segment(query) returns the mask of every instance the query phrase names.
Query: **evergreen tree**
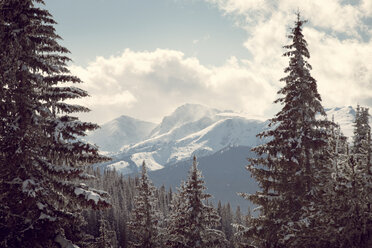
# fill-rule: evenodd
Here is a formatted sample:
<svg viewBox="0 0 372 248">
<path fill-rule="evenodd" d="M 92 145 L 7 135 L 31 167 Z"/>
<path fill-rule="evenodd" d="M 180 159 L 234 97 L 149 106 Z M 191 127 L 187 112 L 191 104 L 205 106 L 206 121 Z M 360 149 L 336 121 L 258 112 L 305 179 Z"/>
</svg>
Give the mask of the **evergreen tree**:
<svg viewBox="0 0 372 248">
<path fill-rule="evenodd" d="M 310 75 L 311 65 L 305 60 L 310 57 L 302 31 L 303 21 L 298 13 L 294 28 L 288 37 L 293 41 L 290 45 L 284 46 L 287 51 L 283 55 L 289 58 L 289 66 L 283 71 L 288 74 L 280 80 L 286 84 L 278 93 L 284 96 L 274 101 L 283 105 L 283 107 L 270 122 L 270 129 L 259 134 L 258 137 L 268 139 L 267 143 L 253 149 L 259 158 L 252 158 L 247 168 L 258 182 L 261 190 L 252 195 L 242 194 L 259 206 L 260 216 L 252 219 L 252 226 L 248 231 L 255 239 L 252 245 L 260 247 L 304 247 L 300 240 L 307 235 L 303 233 L 304 228 L 310 225 L 306 218 L 314 204 L 319 192 L 318 186 L 323 182 L 325 176 L 319 177 L 327 165 L 328 155 L 322 152 L 323 148 L 327 146 L 328 133 L 326 128 L 332 124 L 328 121 L 315 119 L 316 114 L 325 115 L 321 102 L 321 98 L 317 90 L 316 80 Z"/>
<path fill-rule="evenodd" d="M 134 199 L 134 208 L 131 214 L 131 220 L 129 223 L 129 227 L 132 233 L 132 241 L 130 242 L 130 246 L 133 247 L 150 248 L 161 247 L 161 244 L 159 244 L 159 219 L 161 219 L 160 213 L 157 209 L 157 202 L 155 196 L 155 188 L 152 184 L 148 177 L 145 162 L 143 162 L 142 167 L 142 173 L 137 188 L 138 194 Z"/>
<path fill-rule="evenodd" d="M 205 248 L 210 247 L 224 247 L 227 243 L 225 236 L 221 231 L 215 229 L 219 224 L 220 217 L 218 215 L 215 209 L 204 202 L 212 196 L 204 192 L 206 188 L 200 172 L 197 167 L 196 157 L 194 157 L 192 167 L 189 174 L 188 180 L 180 186 L 178 193 L 173 199 L 170 218 L 167 232 L 168 234 L 167 247 L 187 248 L 196 248 L 201 247 Z"/>
<path fill-rule="evenodd" d="M 91 189 L 78 181 L 93 178 L 83 171 L 85 165 L 105 161 L 106 158 L 98 154 L 97 147 L 84 142 L 77 136 L 84 136 L 86 131 L 96 129 L 98 125 L 81 121 L 69 114 L 89 111 L 86 107 L 66 103 L 65 100 L 88 96 L 87 92 L 73 86 L 61 86 L 62 82 L 81 83 L 80 79 L 69 74 L 66 64 L 70 59 L 63 54 L 69 53 L 67 49 L 58 44 L 58 37 L 53 26 L 55 22 L 47 10 L 41 8 L 43 0 L 1 0 L 0 5 L 0 116 L 2 123 L 0 130 L 0 240 L 0 247 L 55 247 L 59 244 L 71 244 L 83 239 L 79 227 L 82 220 L 79 214 L 81 207 L 103 208 L 109 205 L 104 192 Z"/>
<path fill-rule="evenodd" d="M 339 212 L 343 207 L 345 199 L 343 193 L 339 189 L 338 185 L 340 181 L 343 169 L 347 166 L 348 160 L 346 137 L 341 133 L 339 126 L 333 126 L 328 128 L 329 137 L 328 138 L 328 145 L 323 148 L 323 153 L 328 154 L 328 160 L 321 161 L 324 166 L 319 169 L 317 182 L 319 182 L 318 188 L 319 190 L 317 199 L 315 199 L 309 211 L 303 216 L 306 220 L 308 224 L 303 228 L 302 237 L 297 238 L 301 240 L 304 247 L 340 247 L 338 241 L 340 240 L 337 234 L 339 227 L 337 223 L 337 218 L 339 218 Z"/>
<path fill-rule="evenodd" d="M 234 222 L 234 223 L 239 224 L 243 224 L 242 215 L 241 211 L 240 206 L 237 206 L 235 213 Z"/>
<path fill-rule="evenodd" d="M 365 140 L 359 139 L 360 148 L 354 148 L 351 154 L 344 148 L 346 139 L 338 130 L 336 133 L 336 139 L 331 139 L 330 144 L 334 145 L 336 151 L 336 155 L 333 160 L 333 167 L 332 180 L 327 181 L 328 187 L 324 192 L 324 207 L 318 208 L 318 212 L 314 216 L 318 227 L 316 247 L 340 247 L 344 248 L 349 247 L 370 247 L 372 242 L 371 237 L 371 213 L 370 208 L 371 196 L 371 178 L 368 172 L 368 163 L 364 151 Z M 356 117 L 358 123 L 362 115 L 358 105 Z M 358 129 L 356 125 L 354 134 L 358 135 Z M 368 134 L 363 136 L 368 138 Z M 358 138 L 354 137 L 354 141 Z"/>
<path fill-rule="evenodd" d="M 108 221 L 104 218 L 103 214 L 101 214 L 101 217 L 99 221 L 99 232 L 100 234 L 96 241 L 96 247 L 99 248 L 109 248 L 118 247 L 113 245 L 113 241 L 116 237 L 115 232 L 111 230 L 110 229 Z"/>
<path fill-rule="evenodd" d="M 368 108 L 362 108 L 358 105 L 355 119 L 354 134 L 354 142 L 352 152 L 349 158 L 347 166 L 344 167 L 341 175 L 342 183 L 339 188 L 343 189 L 342 193 L 347 196 L 347 202 L 346 206 L 347 210 L 344 212 L 349 215 L 344 216 L 345 222 L 341 223 L 342 227 L 342 232 L 340 236 L 343 237 L 343 247 L 370 247 L 372 244 L 372 214 L 371 210 L 372 198 L 372 178 L 371 155 L 371 150 L 372 146 L 371 141 L 371 129 L 369 123 L 369 117 Z"/>
<path fill-rule="evenodd" d="M 370 146 L 370 144 L 365 144 L 368 142 L 370 131 L 371 133 L 371 128 L 369 124 L 369 117 L 368 108 L 362 108 L 358 105 L 356 110 L 356 114 L 354 124 L 354 133 L 353 148 L 353 152 L 354 154 L 363 153 L 367 154 L 368 151 L 371 149 L 365 146 Z"/>
</svg>

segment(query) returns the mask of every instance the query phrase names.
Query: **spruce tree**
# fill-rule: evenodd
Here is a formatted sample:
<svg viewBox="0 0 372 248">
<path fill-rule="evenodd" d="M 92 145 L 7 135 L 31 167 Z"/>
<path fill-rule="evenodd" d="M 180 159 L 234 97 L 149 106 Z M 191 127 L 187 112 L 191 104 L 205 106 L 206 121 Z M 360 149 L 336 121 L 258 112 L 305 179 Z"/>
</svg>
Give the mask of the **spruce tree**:
<svg viewBox="0 0 372 248">
<path fill-rule="evenodd" d="M 344 191 L 344 195 L 349 195 L 347 203 L 347 211 L 348 215 L 344 216 L 345 222 L 341 235 L 343 241 L 343 247 L 370 247 L 372 244 L 372 213 L 371 209 L 372 199 L 372 178 L 371 155 L 371 150 L 372 146 L 371 141 L 371 128 L 369 124 L 369 117 L 368 108 L 363 108 L 358 105 L 356 113 L 354 131 L 354 140 L 352 152 L 349 157 L 348 165 L 343 168 L 344 170 L 342 175 Z"/>
<path fill-rule="evenodd" d="M 97 124 L 83 122 L 69 114 L 90 111 L 85 107 L 66 103 L 65 100 L 80 98 L 89 95 L 84 91 L 74 86 L 63 86 L 64 83 L 81 83 L 80 79 L 70 74 L 66 64 L 70 60 L 65 54 L 70 52 L 58 43 L 59 38 L 53 26 L 55 22 L 49 12 L 41 7 L 45 3 L 41 0 L 1 0 L 0 6 L 0 116 L 2 124 L 0 130 L 0 247 L 56 247 L 60 244 L 71 244 L 82 239 L 78 228 L 81 222 L 80 209 L 84 207 L 100 208 L 109 206 L 105 192 L 93 190 L 78 181 L 93 178 L 84 172 L 84 165 L 105 161 L 105 157 L 99 155 L 97 147 L 83 142 L 78 136 L 84 136 L 86 131 L 97 129 Z"/>
<path fill-rule="evenodd" d="M 99 236 L 96 240 L 95 245 L 96 248 L 110 248 L 114 247 L 113 244 L 114 239 L 116 239 L 115 231 L 110 230 L 109 224 L 107 220 L 105 218 L 101 212 L 101 216 L 99 222 L 99 231 L 100 235 Z"/>
<path fill-rule="evenodd" d="M 329 137 L 328 138 L 328 145 L 323 148 L 323 153 L 328 154 L 327 159 L 320 161 L 324 166 L 319 168 L 317 180 L 319 184 L 318 187 L 318 197 L 314 201 L 308 212 L 304 216 L 308 224 L 303 228 L 302 237 L 295 237 L 300 240 L 301 240 L 304 247 L 340 247 L 339 245 L 341 238 L 337 235 L 340 227 L 339 223 L 345 221 L 343 220 L 339 222 L 338 219 L 343 215 L 339 212 L 346 213 L 347 211 L 344 207 L 348 197 L 339 187 L 342 180 L 342 177 L 344 170 L 347 166 L 349 157 L 347 153 L 348 149 L 346 136 L 345 138 L 342 133 L 339 126 L 336 125 L 328 128 Z"/>
<path fill-rule="evenodd" d="M 317 90 L 317 83 L 310 73 L 311 67 L 307 60 L 310 56 L 302 31 L 303 24 L 307 21 L 301 20 L 299 12 L 295 24 L 288 37 L 293 42 L 283 47 L 288 50 L 282 55 L 289 57 L 289 64 L 284 71 L 287 75 L 280 80 L 286 84 L 277 94 L 283 95 L 274 102 L 284 106 L 269 123 L 269 130 L 259 133 L 258 137 L 267 139 L 267 143 L 252 149 L 257 154 L 259 158 L 252 158 L 247 168 L 258 182 L 261 190 L 252 195 L 242 194 L 258 206 L 261 214 L 256 218 L 252 218 L 252 225 L 246 234 L 254 238 L 252 245 L 260 247 L 295 247 L 300 246 L 298 238 L 302 236 L 304 228 L 310 225 L 307 221 L 306 216 L 309 210 L 313 206 L 318 194 L 318 186 L 322 178 L 318 178 L 321 168 L 326 165 L 327 155 L 322 153 L 322 149 L 327 146 L 327 127 L 331 125 L 330 121 L 316 119 L 316 114 L 325 115 L 321 102 L 321 98 Z"/>
<path fill-rule="evenodd" d="M 143 162 L 142 167 L 142 171 L 137 188 L 138 194 L 134 199 L 134 208 L 131 214 L 131 220 L 129 223 L 129 228 L 132 234 L 130 245 L 131 247 L 152 248 L 161 247 L 161 244 L 159 242 L 159 219 L 161 219 L 160 213 L 157 209 L 157 202 L 155 196 L 155 188 L 152 184 L 148 177 L 145 162 Z"/>
<path fill-rule="evenodd" d="M 351 153 L 347 147 L 346 140 L 338 129 L 330 140 L 330 144 L 334 147 L 336 156 L 333 157 L 332 178 L 325 184 L 329 186 L 325 188 L 323 196 L 323 206 L 317 206 L 317 212 L 313 215 L 314 222 L 317 226 L 316 239 L 313 243 L 316 247 L 333 247 L 337 248 L 356 247 L 366 248 L 371 246 L 371 213 L 370 209 L 371 197 L 371 178 L 368 172 L 368 164 L 365 143 L 365 139 L 359 139 L 359 147 L 354 146 Z M 356 117 L 356 123 L 362 124 L 360 119 L 364 110 L 358 106 Z M 356 124 L 355 131 L 355 135 L 361 137 L 369 137 L 363 131 L 364 135 L 358 134 L 360 130 Z M 368 124 L 368 120 L 364 124 Z M 354 141 L 358 139 L 354 137 Z"/>
<path fill-rule="evenodd" d="M 354 127 L 353 148 L 353 152 L 354 154 L 363 153 L 367 154 L 367 153 L 370 149 L 365 146 L 368 144 L 363 144 L 363 141 L 367 143 L 369 138 L 368 135 L 370 134 L 371 128 L 369 124 L 369 117 L 368 108 L 363 108 L 358 105 L 356 111 L 355 119 L 354 123 Z M 364 149 L 361 147 L 364 146 Z"/>
<path fill-rule="evenodd" d="M 221 231 L 215 229 L 219 224 L 220 217 L 212 206 L 208 206 L 205 201 L 212 196 L 204 192 L 206 188 L 200 172 L 197 167 L 196 157 L 194 157 L 192 167 L 189 173 L 188 180 L 180 186 L 178 193 L 173 199 L 170 217 L 167 230 L 168 237 L 167 244 L 168 247 L 186 248 L 195 248 L 220 247 L 224 247 L 227 243 L 225 236 Z"/>
</svg>

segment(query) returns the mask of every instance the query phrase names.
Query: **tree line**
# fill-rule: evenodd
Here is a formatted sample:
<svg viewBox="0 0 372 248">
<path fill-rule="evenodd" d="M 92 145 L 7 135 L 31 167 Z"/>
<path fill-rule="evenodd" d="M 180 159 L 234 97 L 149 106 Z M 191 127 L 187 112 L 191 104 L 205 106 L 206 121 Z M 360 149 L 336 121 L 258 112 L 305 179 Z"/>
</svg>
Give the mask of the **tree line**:
<svg viewBox="0 0 372 248">
<path fill-rule="evenodd" d="M 113 170 L 105 170 L 101 173 L 100 169 L 90 170 L 90 173 L 95 175 L 97 179 L 90 182 L 91 187 L 103 189 L 109 193 L 112 208 L 100 211 L 86 210 L 82 213 L 87 222 L 83 230 L 90 238 L 90 247 L 199 247 L 194 242 L 200 241 L 200 247 L 235 247 L 236 241 L 234 235 L 233 223 L 246 225 L 249 218 L 241 212 L 239 206 L 234 213 L 229 203 L 225 204 L 218 203 L 216 209 L 207 199 L 211 196 L 205 193 L 204 181 L 195 158 L 192 164 L 188 180 L 182 183 L 175 193 L 170 187 L 167 191 L 164 186 L 158 188 L 154 187 L 149 176 L 144 162 L 140 177 L 126 177 Z"/>
</svg>

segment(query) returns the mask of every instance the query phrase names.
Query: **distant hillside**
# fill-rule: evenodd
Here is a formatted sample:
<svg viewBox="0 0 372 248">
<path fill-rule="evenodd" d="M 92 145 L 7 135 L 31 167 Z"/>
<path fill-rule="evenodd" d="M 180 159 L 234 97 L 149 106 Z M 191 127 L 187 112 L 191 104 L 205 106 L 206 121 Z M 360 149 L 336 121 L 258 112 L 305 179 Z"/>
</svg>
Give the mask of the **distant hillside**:
<svg viewBox="0 0 372 248">
<path fill-rule="evenodd" d="M 212 201 L 216 204 L 219 200 L 223 203 L 230 203 L 234 210 L 239 205 L 243 211 L 247 211 L 248 206 L 253 210 L 253 205 L 248 201 L 237 195 L 238 192 L 254 193 L 258 188 L 256 181 L 251 177 L 249 172 L 244 168 L 248 163 L 247 158 L 254 156 L 249 147 L 239 146 L 241 147 L 230 147 L 208 156 L 198 158 L 198 167 L 201 170 L 206 182 L 207 192 L 213 195 Z M 192 162 L 191 158 L 186 161 L 180 162 L 160 170 L 149 172 L 150 177 L 156 186 L 160 186 L 164 184 L 166 188 L 171 187 L 173 191 L 179 186 L 181 181 L 187 179 L 189 168 L 190 170 Z"/>
</svg>

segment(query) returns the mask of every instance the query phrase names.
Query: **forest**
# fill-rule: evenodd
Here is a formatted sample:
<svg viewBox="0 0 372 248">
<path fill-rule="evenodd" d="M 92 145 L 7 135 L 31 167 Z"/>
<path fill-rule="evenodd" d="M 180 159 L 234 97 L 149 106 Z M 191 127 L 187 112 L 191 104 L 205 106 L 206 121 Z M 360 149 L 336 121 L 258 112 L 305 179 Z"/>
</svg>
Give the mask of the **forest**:
<svg viewBox="0 0 372 248">
<path fill-rule="evenodd" d="M 89 96 L 87 92 L 77 87 L 82 81 L 68 71 L 69 50 L 59 44 L 60 36 L 55 32 L 53 16 L 43 7 L 43 0 L 0 0 L 0 116 L 2 123 L 0 130 L 0 247 L 54 247 L 59 248 L 94 247 L 133 247 L 154 248 L 158 247 L 193 248 L 221 247 L 254 248 L 319 247 L 365 248 L 372 247 L 372 147 L 368 108 L 357 105 L 354 125 L 354 136 L 351 143 L 344 135 L 338 124 L 326 117 L 316 80 L 311 74 L 312 67 L 308 62 L 310 54 L 303 32 L 305 21 L 298 12 L 288 35 L 289 44 L 284 46 L 283 56 L 288 59 L 288 66 L 284 68 L 285 76 L 280 80 L 284 85 L 278 92 L 278 99 L 273 103 L 281 105 L 279 112 L 269 120 L 269 128 L 256 135 L 266 142 L 251 149 L 257 155 L 247 160 L 247 179 L 250 175 L 258 182 L 259 190 L 254 194 L 241 193 L 241 197 L 256 204 L 256 209 L 247 212 L 220 202 L 215 207 L 211 202 L 198 164 L 197 157 L 193 156 L 187 180 L 180 183 L 178 189 L 156 188 L 152 183 L 144 160 L 138 177 L 124 176 L 115 171 L 97 169 L 94 165 L 111 159 L 100 153 L 97 146 L 87 143 L 82 138 L 87 132 L 99 128 L 93 123 L 80 121 L 73 113 L 91 111 L 85 107 L 67 101 Z"/>
</svg>

